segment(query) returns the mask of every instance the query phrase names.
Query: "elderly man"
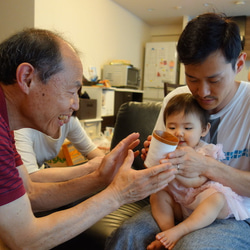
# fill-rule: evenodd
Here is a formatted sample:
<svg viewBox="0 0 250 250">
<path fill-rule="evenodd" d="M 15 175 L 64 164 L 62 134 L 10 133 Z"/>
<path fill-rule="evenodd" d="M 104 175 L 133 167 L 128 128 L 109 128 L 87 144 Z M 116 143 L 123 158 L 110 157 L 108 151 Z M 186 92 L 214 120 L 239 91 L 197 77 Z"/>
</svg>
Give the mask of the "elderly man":
<svg viewBox="0 0 250 250">
<path fill-rule="evenodd" d="M 58 127 L 68 122 L 73 111 L 79 108 L 77 92 L 81 86 L 82 74 L 83 72 L 81 62 L 74 48 L 62 38 L 56 34 L 46 30 L 32 29 L 27 29 L 10 37 L 0 45 L 0 237 L 3 243 L 12 249 L 49 249 L 74 237 L 88 228 L 104 216 L 120 207 L 121 205 L 141 199 L 163 188 L 175 176 L 175 170 L 168 170 L 171 164 L 162 164 L 150 169 L 139 171 L 132 170 L 131 166 L 134 155 L 131 149 L 138 145 L 138 134 L 134 133 L 123 140 L 109 155 L 105 156 L 98 169 L 90 174 L 64 182 L 50 183 L 44 183 L 32 182 L 15 148 L 12 130 L 28 127 L 36 129 L 53 137 L 58 137 Z M 77 200 L 88 194 L 96 192 L 101 190 L 98 194 L 71 208 L 39 218 L 34 217 L 33 212 L 53 209 Z"/>
</svg>

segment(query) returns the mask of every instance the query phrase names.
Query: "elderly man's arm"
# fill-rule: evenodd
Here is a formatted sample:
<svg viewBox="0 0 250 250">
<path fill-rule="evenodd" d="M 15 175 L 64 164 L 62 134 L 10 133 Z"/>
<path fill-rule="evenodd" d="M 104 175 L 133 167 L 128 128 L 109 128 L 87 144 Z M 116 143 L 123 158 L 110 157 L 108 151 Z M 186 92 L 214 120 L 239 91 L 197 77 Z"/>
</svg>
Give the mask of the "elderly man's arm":
<svg viewBox="0 0 250 250">
<path fill-rule="evenodd" d="M 120 143 L 109 155 L 104 158 L 103 166 L 112 165 L 111 169 L 114 170 L 113 175 L 114 179 L 108 187 L 96 195 L 72 208 L 54 213 L 44 217 L 38 218 L 34 217 L 28 195 L 26 194 L 14 201 L 0 207 L 0 214 L 1 218 L 0 227 L 0 235 L 5 244 L 12 249 L 18 248 L 25 249 L 48 249 L 53 247 L 72 238 L 88 228 L 104 216 L 115 210 L 124 204 L 136 201 L 144 198 L 164 188 L 175 176 L 176 170 L 171 168 L 171 164 L 162 164 L 145 170 L 137 171 L 131 168 L 134 157 L 133 152 L 128 148 L 132 148 L 139 143 L 134 141 L 139 135 L 133 134 Z M 47 203 L 49 203 L 54 199 L 63 194 L 67 195 L 68 192 L 52 193 L 57 189 L 53 189 L 41 198 L 41 200 L 47 196 Z M 28 181 L 24 178 L 24 182 Z M 36 205 L 39 205 L 39 200 Z"/>
</svg>

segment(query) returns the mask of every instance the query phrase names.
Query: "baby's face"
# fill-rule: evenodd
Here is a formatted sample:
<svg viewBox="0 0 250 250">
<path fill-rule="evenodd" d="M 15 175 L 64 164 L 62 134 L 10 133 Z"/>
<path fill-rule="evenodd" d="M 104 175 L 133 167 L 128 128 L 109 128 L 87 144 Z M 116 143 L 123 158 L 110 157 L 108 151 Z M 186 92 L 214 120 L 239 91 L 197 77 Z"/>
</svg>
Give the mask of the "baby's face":
<svg viewBox="0 0 250 250">
<path fill-rule="evenodd" d="M 177 114 L 173 114 L 167 117 L 166 124 L 166 131 L 172 134 L 177 137 L 178 137 L 179 141 L 179 145 L 177 146 L 189 146 L 194 148 L 199 142 L 201 136 L 203 136 L 203 131 L 199 117 L 196 115 L 191 113 L 186 115 L 185 116 L 183 112 Z"/>
</svg>

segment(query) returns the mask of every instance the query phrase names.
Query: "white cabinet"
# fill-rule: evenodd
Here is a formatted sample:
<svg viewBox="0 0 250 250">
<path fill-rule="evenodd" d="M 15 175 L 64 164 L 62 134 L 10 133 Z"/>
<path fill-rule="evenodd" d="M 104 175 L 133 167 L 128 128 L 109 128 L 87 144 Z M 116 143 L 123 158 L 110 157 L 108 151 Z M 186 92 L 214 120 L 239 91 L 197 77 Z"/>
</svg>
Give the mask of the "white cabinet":
<svg viewBox="0 0 250 250">
<path fill-rule="evenodd" d="M 102 119 L 100 118 L 95 118 L 97 119 L 92 119 L 80 120 L 80 122 L 82 126 L 90 138 L 92 138 L 92 139 L 96 137 L 99 137 L 101 132 L 101 125 Z"/>
<path fill-rule="evenodd" d="M 122 88 L 107 88 L 99 87 L 83 86 L 82 89 L 82 94 L 86 91 L 90 98 L 93 99 L 97 99 L 97 118 L 101 118 L 102 119 L 102 123 L 101 130 L 105 131 L 106 127 L 114 127 L 116 118 L 116 115 L 118 111 L 120 106 L 124 103 L 131 101 L 133 101 L 142 102 L 143 98 L 143 92 L 145 91 L 132 89 Z"/>
<path fill-rule="evenodd" d="M 114 114 L 114 99 L 115 91 L 113 88 L 109 88 L 93 87 L 83 86 L 82 89 L 82 94 L 85 90 L 91 99 L 96 99 L 97 101 L 97 118 L 100 118 L 106 116 L 113 116 Z"/>
</svg>

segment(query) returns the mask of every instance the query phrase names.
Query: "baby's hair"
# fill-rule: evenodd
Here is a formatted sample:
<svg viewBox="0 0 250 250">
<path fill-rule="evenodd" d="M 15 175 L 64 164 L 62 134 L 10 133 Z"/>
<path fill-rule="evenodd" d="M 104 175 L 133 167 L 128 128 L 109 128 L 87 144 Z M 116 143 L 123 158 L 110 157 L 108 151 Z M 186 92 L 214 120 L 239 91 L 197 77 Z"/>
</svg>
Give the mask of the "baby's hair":
<svg viewBox="0 0 250 250">
<path fill-rule="evenodd" d="M 165 108 L 163 116 L 165 126 L 167 117 L 173 114 L 184 112 L 184 115 L 191 114 L 195 114 L 199 117 L 201 122 L 202 128 L 206 128 L 206 127 L 209 122 L 209 115 L 208 111 L 204 109 L 199 105 L 197 101 L 193 96 L 192 94 L 188 93 L 182 93 L 184 94 L 180 94 L 176 95 L 170 99 Z"/>
</svg>

